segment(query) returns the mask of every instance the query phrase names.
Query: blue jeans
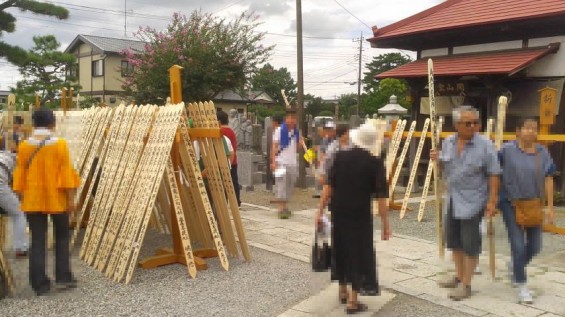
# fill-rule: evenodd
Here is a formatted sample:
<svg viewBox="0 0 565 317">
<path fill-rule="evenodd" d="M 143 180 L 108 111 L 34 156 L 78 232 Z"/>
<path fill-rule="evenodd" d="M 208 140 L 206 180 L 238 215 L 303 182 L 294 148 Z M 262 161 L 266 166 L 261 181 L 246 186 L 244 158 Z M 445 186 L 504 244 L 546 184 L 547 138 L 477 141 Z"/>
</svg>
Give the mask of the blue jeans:
<svg viewBox="0 0 565 317">
<path fill-rule="evenodd" d="M 540 226 L 523 229 L 517 225 L 516 221 L 514 208 L 509 200 L 505 199 L 500 201 L 499 205 L 507 230 L 511 248 L 514 278 L 514 282 L 519 283 L 525 283 L 527 279 L 526 272 L 526 267 L 537 254 L 541 251 L 542 241 L 542 227 Z"/>
</svg>

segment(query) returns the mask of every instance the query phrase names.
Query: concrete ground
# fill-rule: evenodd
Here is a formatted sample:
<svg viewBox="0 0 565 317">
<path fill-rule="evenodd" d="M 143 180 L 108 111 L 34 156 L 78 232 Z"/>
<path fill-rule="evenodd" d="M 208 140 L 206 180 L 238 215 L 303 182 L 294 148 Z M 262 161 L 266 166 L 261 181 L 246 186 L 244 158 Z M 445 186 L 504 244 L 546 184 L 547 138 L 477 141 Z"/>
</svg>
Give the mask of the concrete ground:
<svg viewBox="0 0 565 317">
<path fill-rule="evenodd" d="M 407 211 L 404 219 L 400 219 L 398 211 L 390 211 L 390 222 L 394 233 L 406 235 L 425 240 L 437 242 L 437 233 L 434 200 L 428 201 L 422 222 L 417 222 L 417 212 L 421 198 L 419 193 L 413 193 L 410 199 L 413 202 L 408 206 L 414 211 Z M 544 236 L 542 253 L 536 259 L 536 261 L 557 266 L 565 270 L 565 236 L 546 233 Z M 318 207 L 319 203 L 319 199 L 312 198 L 314 191 L 312 188 L 304 190 L 300 189 L 295 189 L 293 197 L 289 205 L 290 210 L 299 210 L 314 209 Z M 242 191 L 242 201 L 261 206 L 266 206 L 273 209 L 277 207 L 269 202 L 274 196 L 262 186 L 255 186 L 255 191 L 250 192 Z M 510 255 L 510 249 L 505 226 L 500 215 L 494 218 L 495 232 L 496 252 L 505 255 Z M 556 226 L 565 227 L 565 207 L 556 207 Z M 397 188 L 395 197 L 400 205 L 404 196 L 403 187 Z M 485 242 L 484 248 L 486 251 L 488 246 Z"/>
<path fill-rule="evenodd" d="M 297 190 L 290 206 L 294 212 L 292 219 L 280 220 L 269 201 L 273 197 L 268 191 L 257 189 L 253 192 L 243 192 L 241 213 L 253 257 L 250 263 L 230 258 L 230 271 L 224 272 L 216 259 L 209 259 L 209 270 L 199 272 L 196 279 L 189 279 L 185 266 L 175 265 L 149 270 L 137 269 L 131 284 L 127 285 L 114 283 L 78 259 L 75 252 L 73 266 L 80 284 L 78 289 L 66 293 L 54 292 L 48 297 L 36 298 L 27 283 L 27 260 L 9 259 L 18 283 L 18 289 L 14 297 L 0 301 L 0 316 L 262 316 L 344 316 L 344 306 L 338 303 L 336 285 L 330 283 L 328 273 L 312 273 L 309 265 L 312 240 L 315 208 L 319 200 L 312 198 L 313 190 Z M 437 254 L 435 223 L 430 205 L 424 222 L 417 223 L 414 212 L 407 213 L 406 219 L 400 220 L 394 213 L 391 218 L 394 236 L 390 241 L 379 241 L 379 223 L 375 220 L 375 245 L 378 257 L 379 280 L 382 287 L 381 296 L 360 298 L 371 309 L 361 316 L 546 316 L 565 316 L 565 244 L 562 236 L 544 235 L 544 250 L 527 273 L 536 296 L 534 305 L 517 304 L 515 293 L 507 277 L 506 266 L 508 259 L 506 236 L 499 217 L 496 221 L 497 271 L 494 281 L 488 273 L 487 252 L 482 256 L 480 265 L 484 273 L 475 277 L 473 298 L 457 303 L 447 299 L 447 291 L 436 287 L 436 280 L 451 269 L 451 264 L 446 260 L 439 260 Z M 151 255 L 156 248 L 170 245 L 170 237 L 150 231 L 143 245 L 140 258 Z M 557 224 L 564 225 L 565 211 L 559 211 Z M 415 197 L 410 207 L 416 208 L 419 198 Z"/>
<path fill-rule="evenodd" d="M 16 295 L 0 301 L 0 317 L 97 316 L 244 316 L 275 316 L 284 312 L 291 306 L 307 297 L 317 294 L 328 285 L 329 281 L 320 275 L 312 274 L 308 264 L 282 255 L 251 247 L 253 261 L 248 263 L 240 259 L 230 258 L 230 268 L 227 272 L 222 269 L 218 259 L 208 259 L 209 268 L 205 271 L 199 271 L 195 280 L 189 277 L 185 267 L 181 265 L 171 265 L 148 270 L 137 268 L 130 284 L 115 283 L 93 268 L 88 266 L 78 258 L 78 247 L 73 256 L 73 270 L 79 282 L 78 288 L 70 291 L 53 291 L 48 296 L 36 297 L 29 285 L 27 259 L 10 259 L 11 268 L 14 273 L 17 286 Z M 141 250 L 140 259 L 152 255 L 156 248 L 170 245 L 170 237 L 150 230 Z M 47 274 L 52 276 L 53 257 L 50 251 Z"/>
<path fill-rule="evenodd" d="M 488 252 L 484 251 L 480 259 L 480 264 L 483 274 L 475 276 L 473 287 L 473 295 L 470 299 L 460 302 L 453 302 L 447 298 L 447 290 L 438 288 L 435 281 L 452 269 L 448 253 L 443 261 L 438 258 L 438 249 L 435 242 L 435 223 L 429 210 L 426 222 L 418 223 L 415 219 L 415 213 L 409 213 L 405 219 L 401 220 L 393 216 L 392 221 L 394 237 L 389 241 L 383 242 L 378 239 L 379 221 L 375 222 L 379 277 L 383 290 L 381 298 L 363 298 L 369 305 L 370 311 L 364 316 L 565 316 L 565 305 L 562 305 L 565 295 L 565 270 L 559 256 L 565 251 L 565 244 L 561 243 L 563 237 L 544 233 L 544 244 L 546 248 L 528 269 L 529 283 L 535 295 L 535 302 L 531 305 L 517 304 L 516 290 L 511 287 L 506 267 L 509 260 L 506 233 L 499 216 L 495 221 L 497 230 L 496 241 L 496 278 L 492 279 L 489 273 Z M 275 211 L 267 207 L 248 204 L 241 209 L 251 245 L 276 253 L 295 258 L 308 263 L 310 248 L 312 241 L 314 216 L 316 209 L 295 210 L 292 218 L 288 220 L 277 219 Z M 321 316 L 343 314 L 343 307 L 338 306 L 336 296 L 337 291 L 333 285 L 317 295 L 307 299 L 287 311 L 283 316 Z M 294 206 L 316 206 L 316 201 L 310 203 L 312 192 L 296 190 Z M 561 207 L 558 211 L 558 225 L 563 225 L 565 211 Z M 248 197 L 259 197 L 261 193 L 244 193 Z M 417 208 L 418 198 L 410 207 Z"/>
</svg>

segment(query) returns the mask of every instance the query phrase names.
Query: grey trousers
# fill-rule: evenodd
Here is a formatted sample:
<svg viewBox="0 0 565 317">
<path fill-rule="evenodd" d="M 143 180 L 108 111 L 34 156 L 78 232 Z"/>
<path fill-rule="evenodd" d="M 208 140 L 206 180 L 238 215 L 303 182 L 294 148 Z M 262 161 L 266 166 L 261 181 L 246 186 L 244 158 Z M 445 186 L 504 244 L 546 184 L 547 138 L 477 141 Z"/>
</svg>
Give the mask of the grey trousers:
<svg viewBox="0 0 565 317">
<path fill-rule="evenodd" d="M 0 183 L 0 206 L 7 214 L 9 216 L 12 223 L 12 228 L 13 246 L 16 251 L 27 251 L 28 247 L 28 239 L 26 235 L 26 227 L 27 227 L 25 214 L 20 210 L 20 201 L 8 184 Z"/>
<path fill-rule="evenodd" d="M 277 168 L 284 168 L 287 172 L 283 175 L 279 177 L 275 177 L 275 183 L 276 187 L 275 189 L 275 193 L 277 200 L 288 202 L 292 195 L 293 190 L 295 186 L 298 175 L 298 166 L 282 165 Z"/>
</svg>

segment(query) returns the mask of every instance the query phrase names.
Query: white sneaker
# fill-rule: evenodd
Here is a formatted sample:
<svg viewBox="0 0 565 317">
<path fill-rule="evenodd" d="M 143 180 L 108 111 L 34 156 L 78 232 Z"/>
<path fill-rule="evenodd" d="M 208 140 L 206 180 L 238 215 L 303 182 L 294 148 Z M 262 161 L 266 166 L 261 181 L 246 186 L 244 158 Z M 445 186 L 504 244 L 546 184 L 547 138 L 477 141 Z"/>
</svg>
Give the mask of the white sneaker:
<svg viewBox="0 0 565 317">
<path fill-rule="evenodd" d="M 524 304 L 531 304 L 533 303 L 533 299 L 531 291 L 527 288 L 525 284 L 521 284 L 518 291 L 519 303 Z"/>
</svg>

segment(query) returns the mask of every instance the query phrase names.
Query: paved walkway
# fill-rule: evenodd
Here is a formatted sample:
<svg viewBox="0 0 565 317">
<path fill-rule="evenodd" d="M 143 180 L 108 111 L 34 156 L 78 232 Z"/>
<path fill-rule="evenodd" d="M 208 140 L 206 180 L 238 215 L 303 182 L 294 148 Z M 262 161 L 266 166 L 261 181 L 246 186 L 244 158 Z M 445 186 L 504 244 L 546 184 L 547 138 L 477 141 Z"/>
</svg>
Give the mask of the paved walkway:
<svg viewBox="0 0 565 317">
<path fill-rule="evenodd" d="M 378 310 L 395 296 L 393 291 L 403 293 L 474 316 L 521 316 L 528 317 L 541 316 L 545 317 L 565 316 L 565 270 L 535 262 L 528 270 L 529 284 L 535 295 L 534 305 L 517 304 L 516 289 L 511 287 L 507 270 L 508 256 L 498 255 L 496 259 L 497 266 L 496 279 L 490 278 L 487 252 L 480 257 L 480 264 L 483 274 L 475 277 L 473 283 L 473 297 L 460 302 L 454 302 L 447 298 L 448 291 L 437 287 L 436 282 L 439 277 L 449 271 L 450 265 L 448 260 L 439 260 L 437 246 L 429 241 L 401 235 L 395 235 L 388 241 L 380 241 L 380 231 L 375 233 L 379 280 L 383 289 L 381 297 L 368 297 L 361 299 L 368 304 L 370 311 L 359 316 L 373 316 Z M 313 226 L 315 210 L 294 211 L 292 219 L 284 220 L 276 218 L 276 212 L 268 208 L 244 203 L 241 209 L 242 218 L 247 231 L 247 237 L 250 245 L 308 263 L 313 239 Z M 337 285 L 333 284 L 312 297 L 291 308 L 280 316 L 289 317 L 316 316 L 342 316 L 344 307 L 337 302 Z"/>
</svg>

